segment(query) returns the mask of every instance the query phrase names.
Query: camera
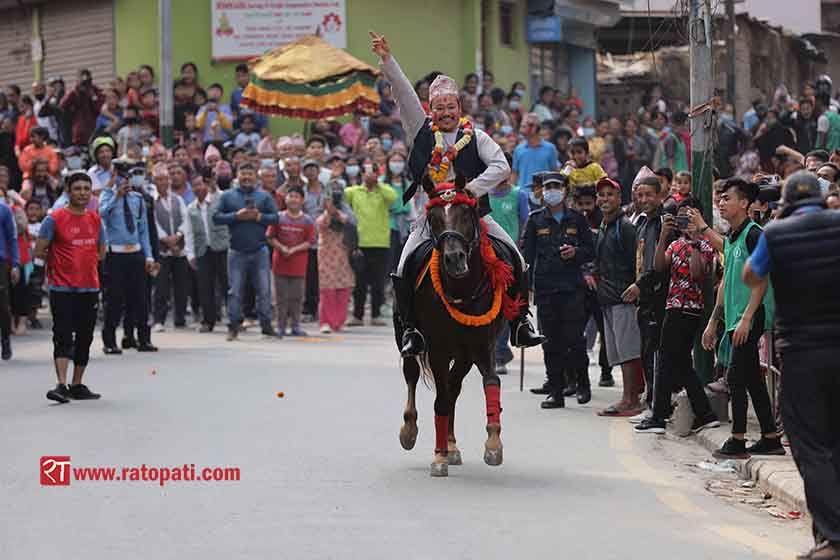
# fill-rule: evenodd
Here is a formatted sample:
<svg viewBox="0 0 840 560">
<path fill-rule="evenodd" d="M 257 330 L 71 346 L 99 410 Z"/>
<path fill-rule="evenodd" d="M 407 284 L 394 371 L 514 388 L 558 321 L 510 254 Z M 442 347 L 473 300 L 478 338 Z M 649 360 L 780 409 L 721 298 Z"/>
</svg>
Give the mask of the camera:
<svg viewBox="0 0 840 560">
<path fill-rule="evenodd" d="M 676 228 L 681 231 L 685 231 L 689 224 L 689 216 L 685 215 L 679 215 L 675 217 Z"/>
</svg>

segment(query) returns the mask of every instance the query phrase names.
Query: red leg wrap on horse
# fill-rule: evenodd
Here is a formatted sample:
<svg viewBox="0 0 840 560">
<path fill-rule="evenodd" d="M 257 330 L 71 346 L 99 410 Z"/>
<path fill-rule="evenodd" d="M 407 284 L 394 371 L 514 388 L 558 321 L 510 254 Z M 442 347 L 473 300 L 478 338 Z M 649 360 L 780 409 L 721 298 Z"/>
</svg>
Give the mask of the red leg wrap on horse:
<svg viewBox="0 0 840 560">
<path fill-rule="evenodd" d="M 436 435 L 435 440 L 436 441 L 435 450 L 438 453 L 446 453 L 448 449 L 448 438 L 449 416 L 441 416 L 435 415 L 435 431 Z"/>
<path fill-rule="evenodd" d="M 500 423 L 501 406 L 500 403 L 500 387 L 497 385 L 488 385 L 484 388 L 486 400 L 486 407 L 488 424 L 496 423 Z"/>
</svg>

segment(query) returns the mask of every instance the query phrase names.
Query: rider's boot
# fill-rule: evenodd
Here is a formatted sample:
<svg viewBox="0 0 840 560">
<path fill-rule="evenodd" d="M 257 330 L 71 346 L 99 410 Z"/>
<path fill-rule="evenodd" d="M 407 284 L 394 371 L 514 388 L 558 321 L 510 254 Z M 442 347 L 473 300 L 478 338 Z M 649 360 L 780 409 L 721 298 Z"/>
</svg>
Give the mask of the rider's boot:
<svg viewBox="0 0 840 560">
<path fill-rule="evenodd" d="M 531 347 L 539 345 L 546 341 L 545 337 L 535 331 L 528 318 L 529 312 L 528 302 L 529 300 L 529 290 L 527 270 L 519 271 L 519 279 L 512 288 L 510 295 L 514 297 L 518 296 L 521 301 L 525 302 L 520 308 L 520 312 L 519 316 L 510 322 L 510 343 L 515 347 Z"/>
<path fill-rule="evenodd" d="M 425 351 L 425 340 L 422 334 L 416 329 L 414 312 L 412 284 L 395 274 L 391 275 L 397 308 L 398 313 L 404 329 L 401 342 L 401 356 L 408 357 L 416 356 Z"/>
</svg>

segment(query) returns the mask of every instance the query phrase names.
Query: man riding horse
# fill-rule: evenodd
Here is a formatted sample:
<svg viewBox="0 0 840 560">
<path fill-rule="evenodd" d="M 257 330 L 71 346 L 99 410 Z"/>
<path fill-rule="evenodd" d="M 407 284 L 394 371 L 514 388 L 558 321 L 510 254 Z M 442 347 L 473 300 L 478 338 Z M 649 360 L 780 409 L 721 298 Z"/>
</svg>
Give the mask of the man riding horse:
<svg viewBox="0 0 840 560">
<path fill-rule="evenodd" d="M 372 51 L 380 57 L 380 66 L 391 85 L 394 97 L 400 111 L 400 118 L 411 150 L 408 165 L 415 184 L 404 195 L 409 200 L 427 172 L 436 184 L 453 180 L 459 171 L 468 181 L 466 189 L 478 199 L 482 214 L 489 212 L 488 192 L 510 176 L 510 168 L 500 147 L 484 132 L 473 128 L 470 122 L 462 117 L 458 86 L 452 78 L 440 74 L 429 87 L 431 117 L 427 116 L 415 91 L 391 53 L 389 44 L 383 36 L 371 32 Z M 393 278 L 398 313 L 405 328 L 402 339 L 401 354 L 405 357 L 416 356 L 425 351 L 425 340 L 416 327 L 413 301 L 414 279 L 403 278 L 406 262 L 415 250 L 431 238 L 426 216 L 421 216 L 418 220 L 403 249 L 396 274 Z M 519 275 L 513 289 L 521 301 L 528 302 L 527 268 L 515 242 L 490 216 L 484 218 L 488 235 L 507 246 L 519 260 L 514 268 Z M 511 344 L 517 347 L 532 347 L 543 343 L 545 338 L 535 332 L 527 317 L 528 305 L 522 305 L 518 317 L 511 322 Z"/>
</svg>

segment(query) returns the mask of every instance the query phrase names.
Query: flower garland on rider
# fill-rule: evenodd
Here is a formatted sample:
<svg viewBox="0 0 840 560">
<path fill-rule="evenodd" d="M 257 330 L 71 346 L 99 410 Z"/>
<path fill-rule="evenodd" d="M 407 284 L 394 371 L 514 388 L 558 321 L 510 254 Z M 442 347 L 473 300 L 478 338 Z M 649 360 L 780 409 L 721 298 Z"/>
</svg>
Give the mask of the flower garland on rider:
<svg viewBox="0 0 840 560">
<path fill-rule="evenodd" d="M 472 123 L 466 117 L 462 117 L 459 122 L 459 128 L 463 133 L 462 137 L 454 144 L 444 151 L 444 139 L 439 127 L 436 123 L 431 123 L 431 129 L 434 134 L 435 143 L 428 171 L 430 177 L 436 184 L 445 181 L 448 176 L 450 166 L 457 156 L 459 152 L 469 144 L 473 137 L 474 133 L 474 128 Z"/>
</svg>

